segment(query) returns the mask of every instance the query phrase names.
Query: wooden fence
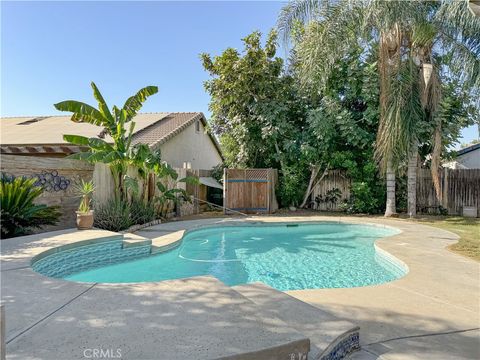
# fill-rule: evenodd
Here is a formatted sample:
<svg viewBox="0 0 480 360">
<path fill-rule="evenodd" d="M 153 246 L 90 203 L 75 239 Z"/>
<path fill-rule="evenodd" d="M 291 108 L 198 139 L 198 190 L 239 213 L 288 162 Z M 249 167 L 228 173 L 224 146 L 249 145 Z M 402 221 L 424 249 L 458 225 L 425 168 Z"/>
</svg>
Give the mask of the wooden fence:
<svg viewBox="0 0 480 360">
<path fill-rule="evenodd" d="M 339 205 L 350 198 L 350 194 L 351 180 L 346 175 L 346 171 L 342 170 L 329 170 L 327 174 L 313 189 L 311 197 L 311 207 L 316 210 L 327 211 L 340 211 Z M 340 192 L 340 198 L 334 203 L 325 200 L 329 192 L 337 188 Z"/>
<path fill-rule="evenodd" d="M 480 213 L 480 169 L 451 169 L 445 168 L 440 174 L 440 181 L 442 197 L 442 201 L 438 201 L 433 185 L 431 173 L 430 169 L 418 169 L 417 178 L 417 206 L 420 211 L 424 213 L 437 213 L 440 205 L 447 209 L 449 215 L 461 215 L 465 206 L 477 207 L 477 212 Z"/>
<path fill-rule="evenodd" d="M 41 231 L 48 231 L 67 228 L 76 226 L 76 211 L 80 202 L 80 198 L 75 190 L 75 186 L 80 184 L 81 180 L 88 181 L 93 180 L 95 187 L 93 198 L 96 204 L 102 204 L 114 197 L 114 181 L 108 164 L 98 163 L 94 166 L 85 162 L 64 158 L 55 158 L 30 156 L 2 155 L 1 162 L 1 171 L 9 175 L 17 176 L 36 177 L 46 189 L 38 199 L 38 203 L 49 205 L 59 206 L 62 214 L 57 225 L 44 227 Z M 164 183 L 168 188 L 177 187 L 185 189 L 191 196 L 198 197 L 198 186 L 181 183 L 177 183 L 172 179 L 164 179 Z M 198 203 L 193 201 L 189 203 L 183 203 L 180 209 L 180 215 L 190 215 L 198 212 Z M 151 198 L 160 192 L 155 185 L 157 181 L 153 175 L 149 179 L 148 191 Z M 179 175 L 179 178 L 196 175 L 195 171 L 184 169 L 175 169 Z M 137 175 L 137 170 L 131 166 L 127 172 L 129 176 L 137 178 L 141 189 L 143 182 Z M 174 207 L 172 202 L 169 211 L 172 217 Z"/>
<path fill-rule="evenodd" d="M 224 201 L 225 213 L 229 213 L 233 210 L 248 213 L 271 213 L 277 210 L 278 206 L 275 195 L 275 187 L 278 176 L 277 170 L 273 169 L 225 169 L 224 174 Z"/>
<path fill-rule="evenodd" d="M 477 211 L 480 215 L 480 169 L 450 169 L 444 168 L 440 174 L 440 180 L 442 196 L 442 201 L 438 201 L 433 185 L 431 173 L 430 169 L 418 169 L 417 174 L 417 206 L 419 213 L 424 213 L 439 214 L 440 204 L 447 210 L 449 215 L 461 215 L 464 206 L 472 206 L 477 207 Z M 351 180 L 346 176 L 346 172 L 342 170 L 330 170 L 321 182 L 314 187 L 311 198 L 312 204 L 314 209 L 326 211 L 335 211 L 339 210 L 339 205 L 346 199 L 350 198 L 350 192 Z M 340 199 L 334 204 L 324 201 L 328 192 L 335 188 L 339 189 L 341 193 Z M 315 203 L 317 196 L 320 201 Z"/>
</svg>

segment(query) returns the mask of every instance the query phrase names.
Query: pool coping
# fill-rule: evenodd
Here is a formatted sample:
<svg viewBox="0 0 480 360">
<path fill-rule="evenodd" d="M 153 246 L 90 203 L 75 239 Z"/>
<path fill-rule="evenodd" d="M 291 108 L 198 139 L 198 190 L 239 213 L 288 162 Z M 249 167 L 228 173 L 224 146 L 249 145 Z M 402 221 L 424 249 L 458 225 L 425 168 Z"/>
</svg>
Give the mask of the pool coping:
<svg viewBox="0 0 480 360">
<path fill-rule="evenodd" d="M 370 299 L 382 296 L 389 299 L 385 306 L 390 309 L 403 303 L 403 311 L 411 311 L 421 317 L 433 316 L 448 322 L 448 329 L 459 330 L 466 329 L 479 314 L 477 305 L 472 302 L 472 294 L 479 294 L 478 283 L 472 284 L 470 279 L 478 273 L 479 263 L 448 251 L 445 247 L 456 242 L 459 236 L 448 231 L 421 224 L 409 222 L 404 220 L 314 216 L 304 217 L 266 216 L 256 217 L 240 218 L 220 218 L 171 222 L 157 225 L 159 233 L 201 228 L 205 225 L 218 226 L 229 222 L 233 225 L 237 225 L 241 222 L 260 222 L 266 224 L 273 222 L 322 222 L 366 224 L 399 229 L 401 233 L 376 240 L 375 246 L 405 263 L 409 268 L 409 272 L 403 278 L 386 283 L 357 288 L 343 289 L 313 289 L 286 291 L 290 295 L 320 308 L 331 310 L 338 314 L 330 301 L 335 298 L 340 303 L 354 302 L 359 295 L 358 302 L 364 301 L 360 298 L 364 296 Z M 72 292 L 73 299 L 80 298 L 90 289 L 91 284 L 75 283 L 60 279 L 51 279 L 33 271 L 29 265 L 32 258 L 42 252 L 63 243 L 77 242 L 71 239 L 65 239 L 75 233 L 81 233 L 84 241 L 87 233 L 70 229 L 66 231 L 40 234 L 19 238 L 2 240 L 2 276 L 9 277 L 15 274 L 25 273 L 25 280 L 15 286 L 25 288 L 41 283 L 46 289 L 63 287 L 76 289 L 67 291 Z M 366 328 L 361 324 L 363 343 L 368 348 L 370 343 L 380 343 L 382 339 L 395 336 L 386 328 L 382 328 L 382 334 L 370 333 L 368 322 Z M 26 318 L 30 330 L 23 334 L 21 329 L 25 326 L 21 323 L 11 331 L 7 330 L 7 338 L 14 336 L 29 336 L 36 327 L 35 322 L 31 323 Z M 455 264 L 450 272 L 452 278 L 465 277 L 468 272 L 470 277 L 464 279 L 460 286 L 454 287 L 451 281 L 439 268 Z M 17 307 L 23 304 L 32 304 L 30 296 L 16 297 Z M 423 323 L 417 331 L 421 333 L 431 329 L 435 330 L 438 325 L 428 323 L 424 328 Z M 8 310 L 9 287 L 2 291 L 2 302 L 6 303 Z M 424 274 L 442 277 L 438 281 L 434 279 L 427 285 Z M 139 283 L 127 283 L 125 287 L 134 289 Z M 427 301 L 429 305 L 425 308 L 420 301 Z M 181 239 L 174 240 L 170 242 L 177 245 Z M 17 313 L 14 317 L 22 317 L 23 313 Z M 432 260 L 439 259 L 440 263 L 435 264 Z M 100 284 L 105 287 L 111 284 Z M 469 287 L 465 289 L 468 280 Z M 408 307 L 411 302 L 413 307 Z M 45 310 L 39 309 L 40 313 Z"/>
</svg>

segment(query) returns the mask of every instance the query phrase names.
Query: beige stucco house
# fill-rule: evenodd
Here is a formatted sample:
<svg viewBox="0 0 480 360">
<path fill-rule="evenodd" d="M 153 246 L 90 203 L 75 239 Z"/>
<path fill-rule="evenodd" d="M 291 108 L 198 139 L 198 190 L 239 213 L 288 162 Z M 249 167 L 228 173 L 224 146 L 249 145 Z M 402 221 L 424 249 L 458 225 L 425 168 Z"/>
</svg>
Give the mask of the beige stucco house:
<svg viewBox="0 0 480 360">
<path fill-rule="evenodd" d="M 133 119 L 135 126 L 132 143 L 145 143 L 154 148 L 160 148 L 163 159 L 173 167 L 180 168 L 202 169 L 207 170 L 222 162 L 222 156 L 220 147 L 215 137 L 206 131 L 207 122 L 203 114 L 199 112 L 176 113 L 151 113 L 139 114 Z M 63 138 L 63 134 L 72 134 L 90 137 L 98 137 L 102 131 L 101 127 L 85 123 L 75 123 L 70 120 L 70 116 L 44 116 L 40 117 L 17 117 L 1 118 L 0 123 L 1 134 L 0 143 L 1 154 L 49 157 L 64 157 L 70 154 L 80 151 L 79 147 L 67 143 Z M 108 136 L 104 140 L 109 141 Z"/>
<path fill-rule="evenodd" d="M 63 138 L 63 134 L 72 134 L 90 137 L 103 137 L 108 143 L 113 139 L 102 135 L 102 128 L 88 123 L 75 123 L 70 120 L 70 116 L 45 116 L 41 117 L 13 117 L 0 119 L 0 171 L 13 176 L 37 177 L 44 187 L 44 191 L 39 199 L 39 202 L 60 207 L 63 215 L 57 228 L 71 227 L 75 225 L 75 211 L 78 206 L 79 200 L 74 185 L 79 184 L 81 180 L 93 180 L 95 186 L 94 199 L 98 204 L 112 198 L 115 184 L 107 165 L 100 163 L 93 165 L 81 161 L 69 159 L 68 155 L 82 151 L 80 147 L 67 143 Z M 207 186 L 222 189 L 222 185 L 207 177 L 211 169 L 223 161 L 220 148 L 215 137 L 206 131 L 207 123 L 203 113 L 189 113 L 151 113 L 139 114 L 133 119 L 135 127 L 131 143 L 144 143 L 155 149 L 160 149 L 163 160 L 175 168 L 181 178 L 191 173 L 199 177 L 201 185 L 195 187 L 189 192 L 200 200 L 207 195 Z M 176 185 L 186 189 L 186 183 Z"/>
</svg>

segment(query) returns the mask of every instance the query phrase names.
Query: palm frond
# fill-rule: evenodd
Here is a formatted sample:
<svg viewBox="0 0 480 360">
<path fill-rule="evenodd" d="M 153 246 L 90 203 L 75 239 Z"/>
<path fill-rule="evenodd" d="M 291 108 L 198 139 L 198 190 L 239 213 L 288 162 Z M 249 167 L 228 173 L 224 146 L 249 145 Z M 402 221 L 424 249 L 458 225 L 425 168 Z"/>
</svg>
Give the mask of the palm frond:
<svg viewBox="0 0 480 360">
<path fill-rule="evenodd" d="M 410 61 L 406 61 L 400 65 L 399 69 L 391 74 L 392 78 L 390 82 L 390 87 L 389 91 L 392 96 L 388 96 L 384 113 L 381 118 L 377 135 L 375 156 L 382 170 L 385 170 L 389 161 L 396 165 L 400 164 L 406 157 L 410 150 L 411 144 L 417 141 L 418 127 L 424 115 L 420 101 L 419 90 L 418 73 L 414 64 Z"/>
<path fill-rule="evenodd" d="M 473 15 L 468 9 L 468 1 L 464 0 L 458 1 L 449 1 L 443 0 L 435 16 L 434 20 L 438 25 L 444 52 L 452 54 L 450 65 L 451 71 L 457 74 L 467 85 L 480 89 L 480 18 Z"/>
<path fill-rule="evenodd" d="M 358 45 L 361 40 L 358 35 L 361 30 L 362 16 L 361 11 L 353 11 L 342 2 L 323 9 L 321 21 L 315 20 L 311 21 L 305 28 L 301 41 L 297 45 L 295 49 L 296 55 L 296 66 L 297 74 L 302 86 L 307 88 L 312 87 L 322 89 L 326 84 L 333 69 L 344 57 L 350 50 Z"/>
<path fill-rule="evenodd" d="M 295 23 L 298 22 L 305 24 L 314 18 L 316 13 L 318 12 L 323 3 L 330 3 L 329 0 L 324 1 L 318 0 L 292 0 L 287 5 L 282 8 L 277 22 L 277 26 L 286 44 L 287 43 L 292 33 Z"/>
</svg>

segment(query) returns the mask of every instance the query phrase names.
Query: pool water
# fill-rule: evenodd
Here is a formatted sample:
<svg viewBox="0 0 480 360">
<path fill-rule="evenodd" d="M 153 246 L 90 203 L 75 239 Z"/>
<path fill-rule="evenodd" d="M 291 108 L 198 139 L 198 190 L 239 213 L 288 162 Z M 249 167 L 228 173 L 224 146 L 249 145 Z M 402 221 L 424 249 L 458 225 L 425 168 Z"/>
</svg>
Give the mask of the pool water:
<svg viewBox="0 0 480 360">
<path fill-rule="evenodd" d="M 402 277 L 408 271 L 400 261 L 375 250 L 374 240 L 399 233 L 395 229 L 364 225 L 329 223 L 317 223 L 315 224 L 294 224 L 256 225 L 212 227 L 187 232 L 180 246 L 168 252 L 70 274 L 65 279 L 84 282 L 104 282 L 113 283 L 150 282 L 204 275 L 212 275 L 228 285 L 234 285 L 255 282 L 262 282 L 279 290 L 311 289 L 316 288 L 346 288 L 385 283 Z"/>
</svg>

